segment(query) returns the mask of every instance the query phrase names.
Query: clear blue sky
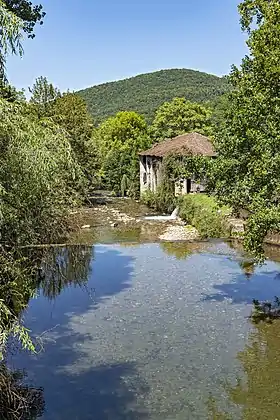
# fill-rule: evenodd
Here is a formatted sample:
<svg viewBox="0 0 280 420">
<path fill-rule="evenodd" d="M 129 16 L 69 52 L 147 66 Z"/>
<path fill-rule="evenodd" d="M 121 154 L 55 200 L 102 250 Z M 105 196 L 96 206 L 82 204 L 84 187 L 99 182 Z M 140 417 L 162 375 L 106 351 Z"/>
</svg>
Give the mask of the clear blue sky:
<svg viewBox="0 0 280 420">
<path fill-rule="evenodd" d="M 191 68 L 219 75 L 228 74 L 231 64 L 239 64 L 246 51 L 245 38 L 240 29 L 237 8 L 238 0 L 41 0 L 47 14 L 43 26 L 36 27 L 36 39 L 24 41 L 25 54 L 23 59 L 9 58 L 7 67 L 9 80 L 18 88 L 25 88 L 31 86 L 37 76 L 45 76 L 62 90 L 76 90 L 96 84 L 128 77 L 138 74 L 166 68 Z"/>
</svg>

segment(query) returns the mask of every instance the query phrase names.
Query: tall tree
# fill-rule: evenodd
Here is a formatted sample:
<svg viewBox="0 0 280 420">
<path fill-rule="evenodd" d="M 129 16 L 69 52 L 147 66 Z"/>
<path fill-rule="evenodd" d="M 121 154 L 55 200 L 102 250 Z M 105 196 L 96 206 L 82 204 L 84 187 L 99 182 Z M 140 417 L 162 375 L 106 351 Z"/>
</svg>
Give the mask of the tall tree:
<svg viewBox="0 0 280 420">
<path fill-rule="evenodd" d="M 209 121 L 211 114 L 210 110 L 199 104 L 190 102 L 183 98 L 175 98 L 170 102 L 166 102 L 157 109 L 154 120 L 151 127 L 151 133 L 154 138 L 159 140 L 167 138 L 171 138 L 176 136 L 182 134 L 194 131 L 206 134 L 210 133 Z"/>
<path fill-rule="evenodd" d="M 239 6 L 242 29 L 248 33 L 248 42 L 249 54 L 243 60 L 240 69 L 233 67 L 230 78 L 234 88 L 229 97 L 228 106 L 225 112 L 225 120 L 216 139 L 216 148 L 219 154 L 213 174 L 212 180 L 214 188 L 221 201 L 231 205 L 235 210 L 244 209 L 249 213 L 245 236 L 245 246 L 259 256 L 262 256 L 262 243 L 267 233 L 271 230 L 280 231 L 280 82 L 280 4 L 279 0 L 244 0 Z"/>
<path fill-rule="evenodd" d="M 30 103 L 34 104 L 35 108 L 38 113 L 39 117 L 50 117 L 53 113 L 54 101 L 62 95 L 59 90 L 53 86 L 53 84 L 48 81 L 46 77 L 42 77 L 37 78 L 32 88 L 28 88 L 31 94 Z"/>
<path fill-rule="evenodd" d="M 98 154 L 94 142 L 91 141 L 92 132 L 94 127 L 93 120 L 88 111 L 87 106 L 82 97 L 74 93 L 67 92 L 54 101 L 52 111 L 52 119 L 63 128 L 65 129 L 69 136 L 70 143 L 80 165 L 83 170 L 90 185 L 96 184 L 97 171 L 96 170 L 96 158 Z"/>
<path fill-rule="evenodd" d="M 94 139 L 99 150 L 102 164 L 101 169 L 105 186 L 113 190 L 119 195 L 124 185 L 124 180 L 127 187 L 126 192 L 134 196 L 137 195 L 139 188 L 139 165 L 138 152 L 150 146 L 151 141 L 147 133 L 147 126 L 144 118 L 134 112 L 118 112 L 116 116 L 110 118 L 100 125 L 94 134 Z"/>
</svg>

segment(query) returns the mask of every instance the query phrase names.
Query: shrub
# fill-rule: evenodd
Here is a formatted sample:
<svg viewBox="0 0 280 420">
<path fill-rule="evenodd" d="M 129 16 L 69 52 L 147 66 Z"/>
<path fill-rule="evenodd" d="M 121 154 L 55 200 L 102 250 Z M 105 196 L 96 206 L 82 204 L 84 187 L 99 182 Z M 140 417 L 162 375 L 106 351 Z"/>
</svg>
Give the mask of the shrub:
<svg viewBox="0 0 280 420">
<path fill-rule="evenodd" d="M 229 213 L 229 209 L 225 207 L 219 208 L 219 207 L 216 201 L 213 197 L 202 194 L 197 194 L 193 195 L 186 195 L 179 198 L 179 216 L 188 223 L 196 227 L 202 238 L 216 238 L 227 235 L 227 232 L 225 222 L 225 216 Z"/>
<path fill-rule="evenodd" d="M 148 206 L 157 211 L 163 213 L 168 214 L 172 213 L 172 212 L 177 205 L 177 200 L 173 193 L 171 191 L 165 190 L 164 186 L 160 186 L 155 193 L 148 190 L 141 198 L 141 201 Z"/>
</svg>

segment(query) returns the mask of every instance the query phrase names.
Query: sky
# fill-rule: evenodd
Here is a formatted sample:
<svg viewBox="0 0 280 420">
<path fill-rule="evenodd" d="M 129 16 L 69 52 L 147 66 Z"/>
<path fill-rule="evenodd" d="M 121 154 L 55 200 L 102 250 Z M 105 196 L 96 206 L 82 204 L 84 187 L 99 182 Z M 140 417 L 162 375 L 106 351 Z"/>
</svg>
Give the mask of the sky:
<svg viewBox="0 0 280 420">
<path fill-rule="evenodd" d="M 239 0 L 85 0 L 41 0 L 46 14 L 43 26 L 36 26 L 36 39 L 24 41 L 24 58 L 12 57 L 7 60 L 7 72 L 9 81 L 18 88 L 28 89 L 38 76 L 44 76 L 61 90 L 78 90 L 97 84 L 129 77 L 139 74 L 168 68 L 189 68 L 219 75 L 228 74 L 232 64 L 239 65 L 246 52 L 245 35 L 241 32 L 237 7 Z"/>
</svg>

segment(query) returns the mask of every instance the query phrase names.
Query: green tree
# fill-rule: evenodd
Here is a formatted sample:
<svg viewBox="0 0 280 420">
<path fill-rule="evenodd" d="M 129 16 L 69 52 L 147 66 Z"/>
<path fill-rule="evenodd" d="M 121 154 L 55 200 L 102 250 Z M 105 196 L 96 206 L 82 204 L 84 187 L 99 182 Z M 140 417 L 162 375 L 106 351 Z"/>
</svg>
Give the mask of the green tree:
<svg viewBox="0 0 280 420">
<path fill-rule="evenodd" d="M 35 109 L 37 112 L 39 117 L 50 117 L 54 113 L 53 109 L 55 100 L 61 96 L 61 94 L 59 90 L 53 86 L 53 84 L 48 81 L 46 77 L 42 77 L 37 78 L 32 88 L 28 88 L 31 94 L 30 103 L 34 105 Z"/>
<path fill-rule="evenodd" d="M 206 135 L 210 134 L 209 119 L 210 121 L 211 111 L 205 107 L 199 104 L 190 102 L 183 98 L 175 98 L 170 102 L 166 102 L 157 109 L 151 128 L 151 131 L 153 138 L 161 140 L 174 137 L 181 134 L 195 131 Z"/>
<path fill-rule="evenodd" d="M 32 5 L 32 2 L 28 0 L 2 0 L 8 10 L 11 12 L 17 17 L 22 20 L 23 24 L 23 29 L 25 33 L 27 33 L 29 38 L 35 38 L 34 29 L 35 26 L 38 22 L 41 26 L 43 23 L 43 18 L 45 17 L 45 13 L 42 5 Z"/>
<path fill-rule="evenodd" d="M 231 73 L 230 80 L 234 88 L 229 97 L 228 106 L 225 112 L 224 121 L 215 141 L 219 156 L 216 162 L 212 177 L 212 186 L 220 200 L 230 205 L 236 210 L 245 209 L 249 214 L 245 235 L 245 247 L 260 257 L 263 253 L 262 245 L 267 232 L 280 230 L 280 114 L 280 68 L 279 64 L 280 50 L 280 4 L 278 0 L 244 0 L 239 6 L 242 29 L 248 33 L 248 41 L 249 55 L 244 58 L 240 69 L 234 67 Z"/>
<path fill-rule="evenodd" d="M 103 177 L 103 181 L 106 188 L 110 188 L 118 194 L 121 193 L 121 182 L 125 174 L 130 184 L 128 190 L 130 195 L 138 194 L 139 186 L 139 164 L 138 153 L 143 150 L 149 147 L 151 143 L 150 139 L 147 133 L 147 126 L 143 117 L 134 112 L 119 112 L 115 117 L 111 117 L 103 123 L 95 130 L 94 137 L 96 144 L 99 149 L 102 163 L 101 170 Z"/>
<path fill-rule="evenodd" d="M 0 100 L 0 167 L 0 184 L 2 188 L 2 212 L 1 242 L 11 245 L 53 241 L 64 233 L 68 210 L 78 198 L 74 191 L 82 180 L 80 168 L 77 164 L 68 139 L 62 129 L 49 120 L 36 120 L 25 111 L 27 104 L 10 104 L 4 100 Z"/>
<path fill-rule="evenodd" d="M 23 55 L 23 49 L 21 43 L 22 39 L 23 27 L 23 21 L 6 8 L 5 3 L 1 0 L 0 1 L 0 95 L 3 96 L 7 95 L 7 82 L 5 72 L 5 67 L 6 57 L 9 53 Z"/>
<path fill-rule="evenodd" d="M 86 144 L 91 138 L 93 127 L 93 120 L 89 113 L 88 114 L 87 106 L 84 100 L 77 94 L 68 92 L 64 94 L 54 102 L 53 111 L 53 120 L 65 129 L 70 136 L 70 142 L 73 149 L 77 156 L 79 161 L 82 166 L 85 166 L 86 154 Z"/>
</svg>

